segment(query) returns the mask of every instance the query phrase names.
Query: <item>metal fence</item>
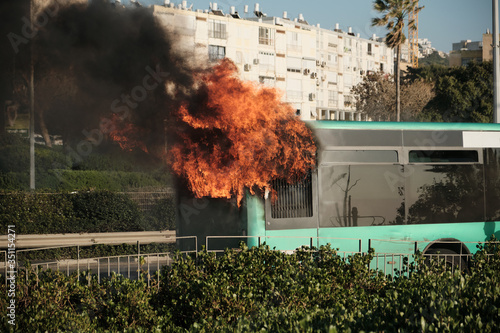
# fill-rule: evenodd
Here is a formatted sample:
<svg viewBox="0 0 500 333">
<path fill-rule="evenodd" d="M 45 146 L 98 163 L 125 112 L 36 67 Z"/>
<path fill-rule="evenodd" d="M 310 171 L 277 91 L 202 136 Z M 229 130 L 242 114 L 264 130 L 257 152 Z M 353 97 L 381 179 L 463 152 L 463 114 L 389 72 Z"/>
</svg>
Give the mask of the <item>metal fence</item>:
<svg viewBox="0 0 500 333">
<path fill-rule="evenodd" d="M 137 279 L 143 276 L 149 287 L 154 279 L 159 286 L 159 278 L 162 267 L 172 264 L 174 256 L 173 252 L 141 253 L 139 245 L 136 253 L 124 255 L 84 258 L 80 258 L 80 248 L 78 245 L 76 259 L 52 260 L 32 263 L 31 268 L 37 273 L 49 269 L 62 272 L 68 275 L 75 273 L 89 283 L 94 275 L 100 284 L 102 278 L 110 277 L 114 272 L 130 279 Z M 297 237 L 252 236 L 208 236 L 205 240 L 206 251 L 218 253 L 223 251 L 210 247 L 211 241 L 218 238 L 225 239 L 233 238 L 248 240 L 255 237 L 258 245 L 263 245 L 267 239 L 304 239 L 303 245 L 312 248 L 315 242 L 336 241 L 350 241 L 358 247 L 355 251 L 335 251 L 341 258 L 348 261 L 350 257 L 357 254 L 362 255 L 367 253 L 362 251 L 363 244 L 361 239 L 353 238 L 337 238 Z M 378 252 L 372 254 L 373 258 L 370 263 L 370 267 L 392 277 L 396 275 L 409 275 L 409 265 L 414 259 L 414 253 L 384 253 Z M 463 253 L 443 253 L 423 254 L 423 262 L 429 262 L 435 259 L 438 265 L 442 265 L 443 269 L 466 271 L 473 254 Z M 2 266 L 6 284 L 9 271 L 7 256 L 7 251 L 0 251 L 0 268 Z M 31 252 L 52 249 L 67 248 L 71 246 L 18 250 L 17 255 L 24 252 Z M 198 240 L 196 236 L 188 236 L 186 237 L 176 237 L 176 240 L 191 240 L 194 244 L 194 248 L 198 249 Z M 198 256 L 198 250 L 182 253 L 190 253 L 194 256 Z M 18 265 L 17 271 L 23 269 L 27 271 L 27 267 Z M 291 250 L 281 252 L 290 253 L 295 252 Z M 476 244 L 482 244 L 477 242 L 469 242 Z M 81 272 L 88 272 L 81 276 Z M 417 242 L 415 249 L 419 248 Z M 488 242 L 482 242 L 483 245 Z"/>
<path fill-rule="evenodd" d="M 127 195 L 132 201 L 136 202 L 141 210 L 145 212 L 152 210 L 154 208 L 158 201 L 169 198 L 173 198 L 175 194 L 174 188 L 167 188 L 162 191 L 138 192 L 120 192 L 123 194 Z"/>
<path fill-rule="evenodd" d="M 17 262 L 15 271 L 18 272 L 22 270 L 26 271 L 26 278 L 28 278 L 28 269 L 31 269 L 38 278 L 38 273 L 44 270 L 58 271 L 70 275 L 76 273 L 80 278 L 87 279 L 89 284 L 94 275 L 100 284 L 102 278 L 111 276 L 113 272 L 124 276 L 130 279 L 137 279 L 142 276 L 150 286 L 155 279 L 159 287 L 159 278 L 162 267 L 167 266 L 171 264 L 175 255 L 172 251 L 167 252 L 145 253 L 141 253 L 140 242 L 138 244 L 136 253 L 121 255 L 86 258 L 81 257 L 82 248 L 87 246 L 59 246 L 17 250 L 16 255 L 17 259 L 22 253 L 36 253 L 41 251 L 76 248 L 75 254 L 77 258 L 67 258 L 60 260 L 36 260 L 27 265 L 23 262 Z M 0 251 L 0 255 L 3 253 L 2 259 L 0 259 L 0 266 L 7 285 L 8 274 L 12 271 L 8 268 L 7 251 Z M 196 249 L 198 242 L 196 236 L 187 236 L 185 237 L 175 237 L 175 241 L 180 240 L 192 241 Z M 80 276 L 82 272 L 86 272 L 85 277 Z M 184 251 L 183 254 L 187 254 L 191 252 Z M 121 245 L 113 243 L 108 245 Z M 197 256 L 196 250 L 193 255 Z M 163 244 L 169 244 L 169 241 Z"/>
</svg>

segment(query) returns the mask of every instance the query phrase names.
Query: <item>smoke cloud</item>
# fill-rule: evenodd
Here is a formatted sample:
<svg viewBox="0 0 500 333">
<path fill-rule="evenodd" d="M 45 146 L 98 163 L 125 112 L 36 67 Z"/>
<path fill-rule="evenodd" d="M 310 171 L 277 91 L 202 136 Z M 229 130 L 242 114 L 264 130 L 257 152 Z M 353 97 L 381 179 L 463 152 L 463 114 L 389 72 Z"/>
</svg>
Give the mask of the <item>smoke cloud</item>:
<svg viewBox="0 0 500 333">
<path fill-rule="evenodd" d="M 154 145 L 164 141 L 164 121 L 180 96 L 174 96 L 168 93 L 166 88 L 170 84 L 175 86 L 177 94 L 181 91 L 188 91 L 193 83 L 193 78 L 184 58 L 173 50 L 174 34 L 167 35 L 164 29 L 154 18 L 151 10 L 144 8 L 126 8 L 116 7 L 106 1 L 95 0 L 87 4 L 61 5 L 56 16 L 41 28 L 34 39 L 37 105 L 50 131 L 62 131 L 67 138 L 81 139 L 81 131 L 99 128 L 100 119 L 118 115 L 121 120 L 132 122 L 138 126 L 149 130 L 151 134 L 143 138 L 147 145 Z"/>
</svg>

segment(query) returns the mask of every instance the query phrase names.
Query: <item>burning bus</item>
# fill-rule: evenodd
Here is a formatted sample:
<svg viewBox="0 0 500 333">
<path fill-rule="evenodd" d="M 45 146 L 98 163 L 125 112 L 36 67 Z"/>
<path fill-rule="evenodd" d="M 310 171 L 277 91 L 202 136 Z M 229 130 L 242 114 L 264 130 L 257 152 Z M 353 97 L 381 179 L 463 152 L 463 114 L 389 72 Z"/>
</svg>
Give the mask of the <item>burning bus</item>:
<svg viewBox="0 0 500 333">
<path fill-rule="evenodd" d="M 427 254 L 438 253 L 451 255 L 449 260 L 475 252 L 477 243 L 486 241 L 494 234 L 498 237 L 500 233 L 500 124 L 358 122 L 357 122 L 314 121 L 306 125 L 312 130 L 317 147 L 317 163 L 296 181 L 276 178 L 270 180 L 270 188 L 252 193 L 248 190 L 241 203 L 235 199 L 194 198 L 181 194 L 179 201 L 178 236 L 197 236 L 198 248 L 205 245 L 208 250 L 221 250 L 227 247 L 237 247 L 241 240 L 250 246 L 266 243 L 272 248 L 289 251 L 305 245 L 318 247 L 330 243 L 333 247 L 345 252 L 366 252 L 370 247 L 381 253 L 413 254 L 417 249 Z M 182 240 L 182 248 L 194 250 L 193 240 Z"/>
</svg>

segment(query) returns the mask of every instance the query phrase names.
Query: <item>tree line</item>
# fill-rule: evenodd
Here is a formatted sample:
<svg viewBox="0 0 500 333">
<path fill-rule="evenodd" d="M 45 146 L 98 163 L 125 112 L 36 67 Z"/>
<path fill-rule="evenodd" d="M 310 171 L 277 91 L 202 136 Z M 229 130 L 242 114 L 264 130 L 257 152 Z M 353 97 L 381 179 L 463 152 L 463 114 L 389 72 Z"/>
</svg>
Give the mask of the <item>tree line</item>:
<svg viewBox="0 0 500 333">
<path fill-rule="evenodd" d="M 402 75 L 400 84 L 401 90 L 400 100 L 401 104 L 401 121 L 461 122 L 489 123 L 493 121 L 493 65 L 490 61 L 479 63 L 473 62 L 461 67 L 448 67 L 441 65 L 433 65 L 416 68 L 409 67 Z M 351 92 L 354 96 L 357 110 L 365 113 L 371 119 L 377 121 L 395 121 L 397 116 L 395 103 L 396 89 L 393 75 L 377 72 L 364 77 L 362 82 L 353 87 Z"/>
</svg>

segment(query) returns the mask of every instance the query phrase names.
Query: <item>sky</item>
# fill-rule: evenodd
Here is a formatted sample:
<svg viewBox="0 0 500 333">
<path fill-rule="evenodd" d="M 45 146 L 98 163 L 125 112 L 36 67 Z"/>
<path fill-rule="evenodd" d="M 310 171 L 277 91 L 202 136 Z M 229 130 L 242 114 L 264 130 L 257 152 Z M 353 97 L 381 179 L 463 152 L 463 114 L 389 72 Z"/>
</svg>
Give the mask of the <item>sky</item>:
<svg viewBox="0 0 500 333">
<path fill-rule="evenodd" d="M 287 11 L 289 18 L 296 18 L 301 12 L 310 25 L 319 23 L 322 28 L 331 29 L 335 28 L 335 23 L 339 23 L 341 29 L 347 31 L 348 27 L 352 27 L 354 33 L 360 33 L 362 38 L 370 38 L 374 32 L 378 36 L 383 36 L 387 33 L 383 27 L 371 27 L 371 19 L 380 15 L 373 8 L 373 0 L 317 0 L 301 1 L 279 0 L 212 0 L 218 4 L 218 8 L 228 13 L 231 6 L 235 6 L 238 12 L 243 15 L 245 5 L 249 5 L 249 11 L 253 12 L 255 3 L 260 3 L 260 10 L 270 16 L 283 16 L 283 11 Z M 438 51 L 449 52 L 452 48 L 452 43 L 468 39 L 474 41 L 482 40 L 482 35 L 488 29 L 492 30 L 492 0 L 420 0 L 420 6 L 425 6 L 419 15 L 419 38 L 427 38 Z M 210 1 L 202 0 L 190 0 L 187 6 L 193 5 L 193 9 L 208 9 Z M 153 4 L 162 5 L 164 0 L 138 0 L 144 5 Z M 182 0 L 171 0 L 172 3 L 179 4 Z M 122 3 L 127 4 L 130 0 L 122 0 Z"/>
</svg>

